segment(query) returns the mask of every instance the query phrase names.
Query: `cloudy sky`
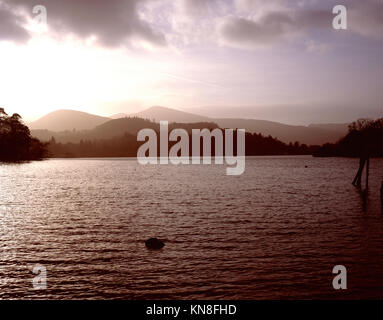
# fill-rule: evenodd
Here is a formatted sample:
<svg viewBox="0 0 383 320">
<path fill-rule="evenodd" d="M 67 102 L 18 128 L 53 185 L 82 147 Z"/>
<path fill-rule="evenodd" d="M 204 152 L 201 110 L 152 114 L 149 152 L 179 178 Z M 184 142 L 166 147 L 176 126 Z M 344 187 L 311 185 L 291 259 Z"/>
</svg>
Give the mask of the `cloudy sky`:
<svg viewBox="0 0 383 320">
<path fill-rule="evenodd" d="M 383 117 L 383 0 L 127 0 L 0 0 L 0 105 L 10 113 L 18 112 L 27 120 L 33 120 L 51 111 L 62 108 L 70 108 L 103 115 L 134 112 L 148 106 L 159 105 L 192 111 L 196 110 L 218 116 L 254 117 L 290 123 L 333 122 L 349 121 L 359 117 Z M 333 6 L 343 4 L 348 9 L 348 30 L 336 30 L 332 28 Z M 37 19 L 32 9 L 37 5 L 43 5 L 47 11 L 47 25 Z"/>
</svg>

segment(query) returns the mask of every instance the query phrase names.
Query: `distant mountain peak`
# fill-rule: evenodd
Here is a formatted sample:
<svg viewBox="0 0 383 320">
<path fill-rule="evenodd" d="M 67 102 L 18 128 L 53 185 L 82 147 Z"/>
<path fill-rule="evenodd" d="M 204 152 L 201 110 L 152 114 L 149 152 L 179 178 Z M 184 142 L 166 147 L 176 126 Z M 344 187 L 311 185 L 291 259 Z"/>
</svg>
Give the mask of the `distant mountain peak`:
<svg viewBox="0 0 383 320">
<path fill-rule="evenodd" d="M 80 111 L 68 109 L 59 109 L 61 110 L 54 111 L 33 122 L 29 123 L 28 126 L 31 129 L 46 129 L 52 131 L 79 130 L 87 130 L 92 129 L 97 126 L 111 119 L 109 118 L 100 116 Z"/>
</svg>

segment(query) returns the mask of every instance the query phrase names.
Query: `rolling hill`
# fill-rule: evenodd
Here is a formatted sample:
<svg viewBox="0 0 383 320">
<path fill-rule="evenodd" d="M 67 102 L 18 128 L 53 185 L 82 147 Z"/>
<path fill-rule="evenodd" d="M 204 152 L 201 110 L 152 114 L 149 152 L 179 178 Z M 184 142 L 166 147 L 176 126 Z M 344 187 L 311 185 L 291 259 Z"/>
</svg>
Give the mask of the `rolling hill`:
<svg viewBox="0 0 383 320">
<path fill-rule="evenodd" d="M 296 141 L 310 145 L 320 145 L 328 142 L 332 143 L 337 141 L 347 133 L 347 129 L 345 127 L 344 131 L 330 129 L 321 127 L 311 126 L 298 126 L 288 125 L 270 121 L 249 119 L 213 119 L 213 121 L 223 128 L 242 128 L 249 132 L 256 133 L 260 133 L 267 136 L 269 135 L 286 143 L 294 142 Z"/>
<path fill-rule="evenodd" d="M 134 116 L 155 121 L 156 122 L 163 120 L 170 122 L 186 123 L 205 122 L 210 122 L 214 120 L 211 118 L 198 115 L 169 108 L 157 106 L 154 106 L 143 111 L 129 115 Z"/>
<path fill-rule="evenodd" d="M 79 111 L 71 110 L 57 110 L 46 115 L 36 121 L 29 123 L 28 126 L 31 130 L 44 129 L 57 132 L 61 131 L 70 130 L 85 130 L 92 129 L 96 126 L 106 122 L 111 119 Z"/>
<path fill-rule="evenodd" d="M 335 123 L 331 123 L 329 124 L 310 124 L 309 127 L 314 128 L 319 128 L 332 131 L 338 132 L 342 134 L 347 133 L 348 131 L 349 124 L 347 123 L 338 123 L 340 124 Z"/>
</svg>

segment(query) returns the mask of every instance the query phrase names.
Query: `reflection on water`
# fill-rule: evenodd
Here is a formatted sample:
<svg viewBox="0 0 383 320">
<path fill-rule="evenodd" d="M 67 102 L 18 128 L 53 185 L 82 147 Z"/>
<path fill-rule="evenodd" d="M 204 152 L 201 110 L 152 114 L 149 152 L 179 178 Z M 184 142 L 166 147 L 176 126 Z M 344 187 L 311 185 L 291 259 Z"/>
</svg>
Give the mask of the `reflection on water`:
<svg viewBox="0 0 383 320">
<path fill-rule="evenodd" d="M 84 160 L 53 160 L 15 165 L 0 165 L 0 298 L 122 298 L 126 299 L 197 298 L 203 299 L 328 298 L 383 298 L 383 219 L 379 190 L 383 175 L 383 161 L 375 159 L 371 162 L 370 190 L 365 194 L 350 184 L 358 167 L 358 159 L 317 159 L 309 157 L 257 157 L 247 159 L 245 175 L 239 176 L 225 176 L 220 166 L 139 166 L 135 160 L 119 159 Z M 332 289 L 332 267 L 338 264 L 346 265 L 348 272 L 348 290 L 339 292 Z M 46 266 L 48 274 L 48 288 L 39 292 L 32 288 L 32 267 L 37 264 Z M 143 241 L 152 236 L 166 240 L 166 247 L 159 251 L 148 251 Z"/>
</svg>

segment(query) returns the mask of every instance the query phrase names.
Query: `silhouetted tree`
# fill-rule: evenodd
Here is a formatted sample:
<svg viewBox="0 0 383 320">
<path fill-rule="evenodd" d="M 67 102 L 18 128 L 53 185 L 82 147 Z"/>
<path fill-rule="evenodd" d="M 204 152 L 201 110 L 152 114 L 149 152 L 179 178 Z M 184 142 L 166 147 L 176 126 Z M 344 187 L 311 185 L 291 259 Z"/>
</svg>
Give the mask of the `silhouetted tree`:
<svg viewBox="0 0 383 320">
<path fill-rule="evenodd" d="M 23 123 L 19 114 L 15 113 L 11 116 L 8 115 L 3 108 L 0 108 L 0 161 L 12 161 L 33 160 L 42 159 L 45 155 L 46 150 L 45 145 L 35 138 L 32 138 L 28 127 Z"/>
<path fill-rule="evenodd" d="M 349 125 L 349 131 L 347 135 L 334 144 L 326 144 L 319 148 L 314 155 L 319 156 L 334 156 L 357 157 L 362 157 L 366 155 L 374 157 L 383 157 L 383 118 L 375 120 L 365 119 L 360 119 Z"/>
</svg>

